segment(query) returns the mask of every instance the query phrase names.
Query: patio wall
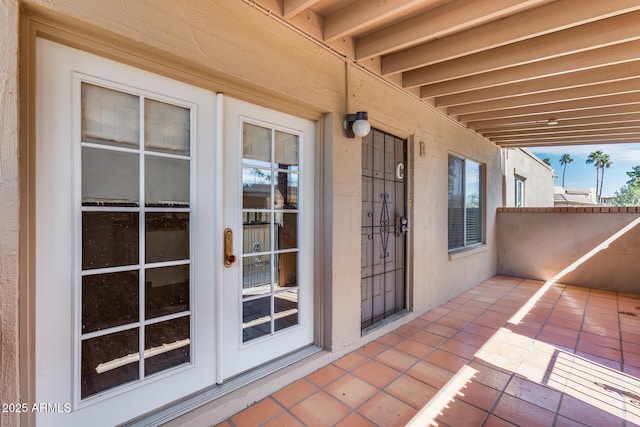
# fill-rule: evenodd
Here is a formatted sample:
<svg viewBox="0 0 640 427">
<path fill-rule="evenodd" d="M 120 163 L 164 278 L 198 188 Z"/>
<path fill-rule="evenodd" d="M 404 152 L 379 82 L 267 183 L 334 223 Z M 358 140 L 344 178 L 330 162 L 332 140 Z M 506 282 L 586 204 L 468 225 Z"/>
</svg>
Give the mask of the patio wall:
<svg viewBox="0 0 640 427">
<path fill-rule="evenodd" d="M 500 208 L 497 215 L 498 269 L 499 274 L 553 281 L 603 289 L 637 293 L 640 289 L 640 208 L 597 207 L 589 208 Z"/>
</svg>

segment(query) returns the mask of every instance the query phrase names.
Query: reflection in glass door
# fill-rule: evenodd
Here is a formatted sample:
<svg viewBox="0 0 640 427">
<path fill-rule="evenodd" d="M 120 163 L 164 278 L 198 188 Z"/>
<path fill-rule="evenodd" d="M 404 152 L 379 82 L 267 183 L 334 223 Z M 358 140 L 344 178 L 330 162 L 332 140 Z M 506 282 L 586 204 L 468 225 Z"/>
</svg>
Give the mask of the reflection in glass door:
<svg viewBox="0 0 640 427">
<path fill-rule="evenodd" d="M 249 123 L 243 123 L 243 200 L 242 204 L 243 230 L 242 281 L 243 311 L 243 343 L 298 324 L 298 280 L 297 276 L 298 238 L 299 136 Z"/>
</svg>

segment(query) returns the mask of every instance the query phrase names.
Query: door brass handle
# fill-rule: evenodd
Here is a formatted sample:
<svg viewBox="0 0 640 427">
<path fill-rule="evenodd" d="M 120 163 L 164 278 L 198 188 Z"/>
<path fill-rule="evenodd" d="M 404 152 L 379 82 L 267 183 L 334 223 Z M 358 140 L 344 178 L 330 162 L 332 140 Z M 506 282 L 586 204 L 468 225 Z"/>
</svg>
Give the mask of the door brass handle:
<svg viewBox="0 0 640 427">
<path fill-rule="evenodd" d="M 236 261 L 236 257 L 233 253 L 233 231 L 229 228 L 224 229 L 224 266 L 229 269 Z"/>
</svg>

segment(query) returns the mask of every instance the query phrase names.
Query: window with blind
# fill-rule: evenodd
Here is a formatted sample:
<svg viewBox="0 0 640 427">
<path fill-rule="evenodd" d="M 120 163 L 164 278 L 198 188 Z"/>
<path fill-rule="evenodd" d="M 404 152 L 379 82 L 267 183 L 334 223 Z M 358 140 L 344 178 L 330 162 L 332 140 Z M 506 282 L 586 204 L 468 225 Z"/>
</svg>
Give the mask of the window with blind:
<svg viewBox="0 0 640 427">
<path fill-rule="evenodd" d="M 476 162 L 449 154 L 448 161 L 448 246 L 449 250 L 461 248 L 483 242 L 483 216 L 482 211 L 483 207 L 482 180 L 482 165 Z"/>
</svg>

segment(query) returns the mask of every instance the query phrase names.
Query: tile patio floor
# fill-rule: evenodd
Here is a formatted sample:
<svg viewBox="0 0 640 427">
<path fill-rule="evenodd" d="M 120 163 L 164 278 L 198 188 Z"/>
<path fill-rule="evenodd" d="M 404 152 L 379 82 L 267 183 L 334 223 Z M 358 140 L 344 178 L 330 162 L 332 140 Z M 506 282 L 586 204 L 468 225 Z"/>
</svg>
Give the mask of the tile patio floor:
<svg viewBox="0 0 640 427">
<path fill-rule="evenodd" d="M 220 424 L 225 427 L 264 426 L 450 426 L 640 426 L 640 316 L 640 296 L 501 276 L 496 276 L 392 332 L 387 334 L 256 403 Z"/>
</svg>

